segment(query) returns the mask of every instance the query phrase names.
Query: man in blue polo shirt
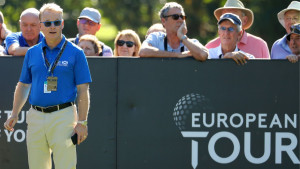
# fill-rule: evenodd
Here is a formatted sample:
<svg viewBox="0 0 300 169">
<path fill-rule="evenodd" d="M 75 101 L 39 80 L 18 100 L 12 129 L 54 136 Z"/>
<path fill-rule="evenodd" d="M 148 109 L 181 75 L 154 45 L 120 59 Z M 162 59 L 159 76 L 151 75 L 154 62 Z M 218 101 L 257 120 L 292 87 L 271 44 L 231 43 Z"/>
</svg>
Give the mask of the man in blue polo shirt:
<svg viewBox="0 0 300 169">
<path fill-rule="evenodd" d="M 30 47 L 40 42 L 44 37 L 42 33 L 40 31 L 39 11 L 34 8 L 30 8 L 23 11 L 20 16 L 20 26 L 21 32 L 19 32 L 13 33 L 8 36 L 7 36 L 5 41 L 6 45 L 5 51 L 8 55 L 21 56 L 25 56 L 26 53 L 29 48 Z"/>
<path fill-rule="evenodd" d="M 25 57 L 20 80 L 16 88 L 12 113 L 4 125 L 7 130 L 12 131 L 18 119 L 18 115 L 27 99 L 30 90 L 29 102 L 32 106 L 27 115 L 26 121 L 28 125 L 27 134 L 27 143 L 29 166 L 30 169 L 51 169 L 51 152 L 53 152 L 53 158 L 56 169 L 76 169 L 76 147 L 72 144 L 79 144 L 87 138 L 87 118 L 89 107 L 89 84 L 91 80 L 88 64 L 83 51 L 75 45 L 67 41 L 64 35 L 62 35 L 62 30 L 64 26 L 63 15 L 63 11 L 56 3 L 44 4 L 40 10 L 41 29 L 45 36 L 41 43 L 29 49 Z M 77 139 L 72 143 L 71 137 L 73 133 L 77 133 Z M 77 96 L 78 112 L 74 104 Z"/>
</svg>

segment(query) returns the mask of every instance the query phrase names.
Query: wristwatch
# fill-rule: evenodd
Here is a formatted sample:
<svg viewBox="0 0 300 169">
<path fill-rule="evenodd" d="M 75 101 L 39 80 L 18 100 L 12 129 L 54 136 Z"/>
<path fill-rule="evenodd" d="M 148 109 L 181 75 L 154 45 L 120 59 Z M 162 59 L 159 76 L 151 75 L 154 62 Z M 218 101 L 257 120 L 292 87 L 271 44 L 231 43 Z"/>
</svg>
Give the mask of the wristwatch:
<svg viewBox="0 0 300 169">
<path fill-rule="evenodd" d="M 78 121 L 76 122 L 82 125 L 87 126 L 87 120 L 83 120 L 85 121 Z"/>
</svg>

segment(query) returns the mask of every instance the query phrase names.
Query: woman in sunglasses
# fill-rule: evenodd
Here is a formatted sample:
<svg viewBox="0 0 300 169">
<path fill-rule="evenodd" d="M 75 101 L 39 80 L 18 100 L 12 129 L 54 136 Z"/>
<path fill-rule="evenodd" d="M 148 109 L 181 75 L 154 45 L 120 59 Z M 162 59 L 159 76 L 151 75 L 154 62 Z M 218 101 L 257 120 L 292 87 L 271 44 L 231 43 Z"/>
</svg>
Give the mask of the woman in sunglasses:
<svg viewBox="0 0 300 169">
<path fill-rule="evenodd" d="M 102 51 L 102 47 L 96 36 L 92 35 L 87 35 L 89 34 L 85 35 L 84 35 L 80 37 L 79 41 L 78 46 L 83 49 L 86 56 L 99 56 L 99 55 Z"/>
<path fill-rule="evenodd" d="M 119 32 L 115 39 L 114 44 L 115 47 L 114 52 L 114 56 L 138 56 L 138 55 L 141 45 L 140 39 L 136 32 L 132 30 L 129 29 Z"/>
</svg>

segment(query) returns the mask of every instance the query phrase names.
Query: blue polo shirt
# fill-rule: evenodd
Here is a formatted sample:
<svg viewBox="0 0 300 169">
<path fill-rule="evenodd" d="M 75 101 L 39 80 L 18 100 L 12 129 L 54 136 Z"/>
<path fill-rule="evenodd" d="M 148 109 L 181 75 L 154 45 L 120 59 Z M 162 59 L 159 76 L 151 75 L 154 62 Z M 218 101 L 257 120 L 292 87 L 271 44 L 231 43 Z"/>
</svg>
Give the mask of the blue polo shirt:
<svg viewBox="0 0 300 169">
<path fill-rule="evenodd" d="M 56 57 L 63 45 L 66 40 L 64 36 L 63 36 L 62 40 L 56 47 L 51 50 L 47 45 L 45 39 L 42 40 L 42 42 L 30 48 L 26 53 L 20 78 L 20 82 L 28 84 L 31 84 L 31 90 L 30 94 L 29 99 L 30 104 L 39 106 L 44 107 L 51 106 L 68 102 L 74 102 L 77 96 L 77 90 L 76 85 L 92 82 L 91 77 L 87 61 L 85 56 L 83 50 L 78 47 L 72 43 L 68 42 L 64 51 L 52 75 L 58 78 L 57 87 L 57 91 L 51 91 L 51 93 L 44 92 L 44 85 L 48 76 L 48 72 L 43 55 L 43 48 L 47 49 L 46 50 L 46 56 L 50 64 L 55 61 Z"/>
<path fill-rule="evenodd" d="M 29 47 L 29 46 L 22 34 L 22 32 L 15 32 L 17 33 L 13 33 L 6 37 L 5 42 L 6 46 L 5 47 L 5 52 L 9 55 L 8 50 L 11 45 L 15 43 L 18 43 L 20 47 Z M 44 36 L 40 31 L 39 36 L 38 43 L 42 41 L 44 38 Z"/>
</svg>

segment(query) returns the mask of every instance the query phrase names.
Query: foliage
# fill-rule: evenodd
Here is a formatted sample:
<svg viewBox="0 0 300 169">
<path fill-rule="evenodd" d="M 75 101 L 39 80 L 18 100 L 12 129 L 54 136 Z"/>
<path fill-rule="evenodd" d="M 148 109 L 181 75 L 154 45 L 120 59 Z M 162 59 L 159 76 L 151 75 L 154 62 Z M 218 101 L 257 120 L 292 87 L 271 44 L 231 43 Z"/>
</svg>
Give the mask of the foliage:
<svg viewBox="0 0 300 169">
<path fill-rule="evenodd" d="M 62 0 L 58 1 L 52 0 L 47 1 L 41 0 L 7 0 L 1 9 L 5 17 L 5 22 L 12 31 L 19 31 L 18 21 L 21 12 L 25 9 L 31 7 L 35 7 L 39 9 L 43 3 L 54 2 L 60 5 L 64 10 L 64 15 L 65 23 L 64 34 L 68 37 L 74 37 L 77 32 L 77 27 L 75 30 L 76 20 L 79 15 L 81 10 L 85 7 L 93 7 L 99 9 L 102 15 L 105 20 L 102 24 L 101 31 L 97 33 L 97 36 L 112 47 L 113 41 L 117 31 L 124 29 L 133 29 L 139 34 L 142 40 L 148 28 L 154 23 L 160 22 L 159 18 L 157 13 L 166 1 L 167 0 L 103 0 L 99 1 L 95 0 Z M 285 30 L 278 21 L 277 17 L 277 13 L 288 6 L 292 0 L 242 0 L 245 6 L 253 11 L 255 16 L 255 21 L 251 28 L 247 31 L 262 38 L 267 41 L 269 48 L 272 46 L 273 42 L 281 37 L 285 34 Z M 217 31 L 216 20 L 213 13 L 215 9 L 221 7 L 225 4 L 226 0 L 177 0 L 176 2 L 182 4 L 188 17 L 187 22 L 189 32 L 187 36 L 199 39 L 204 44 L 218 35 L 216 33 Z M 3 0 L 0 0 L 0 5 Z"/>
</svg>

